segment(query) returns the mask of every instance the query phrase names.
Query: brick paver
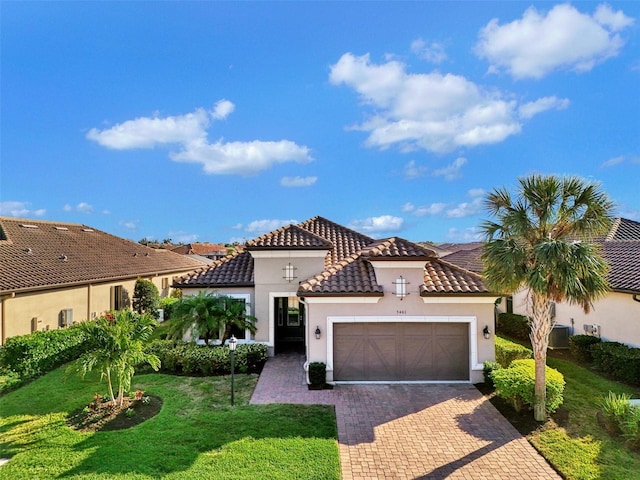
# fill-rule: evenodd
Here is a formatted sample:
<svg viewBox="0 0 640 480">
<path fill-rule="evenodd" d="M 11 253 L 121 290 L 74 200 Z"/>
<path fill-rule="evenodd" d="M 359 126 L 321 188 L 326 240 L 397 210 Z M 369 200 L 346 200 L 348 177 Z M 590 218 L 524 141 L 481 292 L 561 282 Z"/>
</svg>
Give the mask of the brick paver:
<svg viewBox="0 0 640 480">
<path fill-rule="evenodd" d="M 559 479 L 560 477 L 503 416 L 470 384 L 401 384 L 379 385 L 338 385 L 333 390 L 311 391 L 307 389 L 302 366 L 305 359 L 299 355 L 281 355 L 268 360 L 251 399 L 251 403 L 294 403 L 335 405 L 343 480 L 394 479 L 462 479 L 466 480 L 491 479 Z"/>
</svg>

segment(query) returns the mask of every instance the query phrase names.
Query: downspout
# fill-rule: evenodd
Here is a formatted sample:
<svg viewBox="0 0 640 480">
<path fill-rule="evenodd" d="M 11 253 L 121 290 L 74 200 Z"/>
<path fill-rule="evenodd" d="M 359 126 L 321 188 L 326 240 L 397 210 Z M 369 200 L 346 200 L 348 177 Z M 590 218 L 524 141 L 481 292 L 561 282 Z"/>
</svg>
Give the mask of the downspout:
<svg viewBox="0 0 640 480">
<path fill-rule="evenodd" d="M 308 375 L 309 357 L 308 352 L 309 354 L 310 335 L 310 331 L 308 319 L 309 317 L 309 304 L 305 301 L 304 297 L 299 297 L 299 302 L 305 306 L 305 316 L 304 320 L 305 324 L 305 361 L 303 365 L 303 368 L 305 372 L 305 377 L 308 385 L 310 383 Z"/>
</svg>

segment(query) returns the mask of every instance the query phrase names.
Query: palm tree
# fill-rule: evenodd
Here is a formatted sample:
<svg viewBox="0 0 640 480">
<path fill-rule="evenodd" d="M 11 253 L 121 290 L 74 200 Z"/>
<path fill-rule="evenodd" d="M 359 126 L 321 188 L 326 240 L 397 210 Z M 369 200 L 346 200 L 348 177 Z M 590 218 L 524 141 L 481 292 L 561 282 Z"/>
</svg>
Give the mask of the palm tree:
<svg viewBox="0 0 640 480">
<path fill-rule="evenodd" d="M 101 379 L 106 378 L 110 395 L 114 405 L 123 405 L 124 392 L 130 390 L 132 379 L 135 373 L 135 366 L 147 362 L 156 372 L 161 364 L 158 356 L 144 352 L 144 344 L 150 337 L 155 327 L 156 323 L 154 319 L 147 315 L 140 315 L 129 310 L 121 310 L 116 312 L 108 313 L 94 321 L 81 323 L 80 327 L 85 331 L 90 348 L 78 360 L 75 365 L 76 370 L 83 376 L 95 368 L 100 369 Z M 114 395 L 113 382 L 117 382 L 117 395 Z"/>
<path fill-rule="evenodd" d="M 508 294 L 526 288 L 528 308 L 530 315 L 530 337 L 535 359 L 535 386 L 534 417 L 538 422 L 546 419 L 546 389 L 545 368 L 549 335 L 553 327 L 551 312 L 553 302 L 565 301 L 580 305 L 587 314 L 593 302 L 609 291 L 606 277 L 608 266 L 593 241 L 608 230 L 614 205 L 598 183 L 587 182 L 578 177 L 565 177 L 533 175 L 521 179 L 514 198 L 505 188 L 496 189 L 487 196 L 484 207 L 496 220 L 484 222 L 481 227 L 487 239 L 482 256 L 485 280 L 491 290 Z"/>
<path fill-rule="evenodd" d="M 207 346 L 210 340 L 219 338 L 220 334 L 221 346 L 230 337 L 231 327 L 235 326 L 243 330 L 248 329 L 254 334 L 256 330 L 255 326 L 256 318 L 246 314 L 244 302 L 225 295 L 218 295 L 201 291 L 196 295 L 183 297 L 173 310 L 170 320 L 169 336 L 176 338 L 182 338 L 189 330 L 194 338 L 202 338 Z"/>
</svg>

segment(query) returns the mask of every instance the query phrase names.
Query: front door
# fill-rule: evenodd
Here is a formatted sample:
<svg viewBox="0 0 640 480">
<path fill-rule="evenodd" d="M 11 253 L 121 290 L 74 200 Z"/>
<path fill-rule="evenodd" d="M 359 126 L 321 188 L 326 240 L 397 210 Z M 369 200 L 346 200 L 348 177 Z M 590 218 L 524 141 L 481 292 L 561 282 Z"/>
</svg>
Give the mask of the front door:
<svg viewBox="0 0 640 480">
<path fill-rule="evenodd" d="M 304 353 L 305 349 L 305 344 L 304 305 L 298 301 L 298 297 L 293 296 L 289 297 L 275 297 L 274 302 L 275 332 L 275 354 L 290 352 L 295 352 Z"/>
</svg>

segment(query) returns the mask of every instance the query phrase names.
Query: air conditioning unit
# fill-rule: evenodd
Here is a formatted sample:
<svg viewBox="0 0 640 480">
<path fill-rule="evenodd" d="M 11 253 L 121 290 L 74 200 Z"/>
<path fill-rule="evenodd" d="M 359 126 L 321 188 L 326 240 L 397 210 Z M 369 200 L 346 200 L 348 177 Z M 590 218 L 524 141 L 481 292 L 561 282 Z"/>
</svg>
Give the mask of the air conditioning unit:
<svg viewBox="0 0 640 480">
<path fill-rule="evenodd" d="M 569 349 L 569 327 L 562 325 L 554 325 L 549 338 L 549 343 L 548 348 L 553 349 Z"/>
</svg>

